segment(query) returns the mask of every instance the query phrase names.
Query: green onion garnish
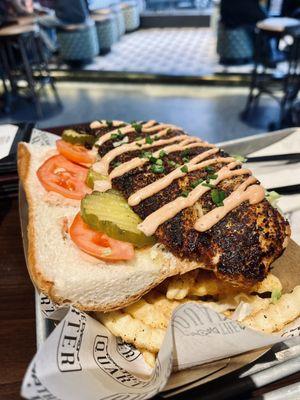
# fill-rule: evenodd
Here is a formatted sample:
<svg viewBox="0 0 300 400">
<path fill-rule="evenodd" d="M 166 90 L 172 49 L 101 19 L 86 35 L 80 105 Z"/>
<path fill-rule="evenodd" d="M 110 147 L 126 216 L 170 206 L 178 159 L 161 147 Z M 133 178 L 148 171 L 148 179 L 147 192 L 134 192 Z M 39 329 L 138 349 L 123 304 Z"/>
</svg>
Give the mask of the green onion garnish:
<svg viewBox="0 0 300 400">
<path fill-rule="evenodd" d="M 159 173 L 163 173 L 164 171 L 164 167 L 162 165 L 158 165 L 155 164 L 151 165 L 151 171 L 158 174 Z"/>
<path fill-rule="evenodd" d="M 187 165 L 185 165 L 179 169 L 184 173 L 188 173 L 188 169 Z"/>
<path fill-rule="evenodd" d="M 148 135 L 147 135 L 145 140 L 147 144 L 152 144 L 153 143 L 153 139 Z"/>
<path fill-rule="evenodd" d="M 182 191 L 181 194 L 181 196 L 186 198 L 187 196 L 188 198 L 189 192 L 190 191 Z"/>
<path fill-rule="evenodd" d="M 225 191 L 214 188 L 211 192 L 211 198 L 214 203 L 215 204 L 219 207 L 224 205 L 223 201 L 226 197 Z"/>
</svg>

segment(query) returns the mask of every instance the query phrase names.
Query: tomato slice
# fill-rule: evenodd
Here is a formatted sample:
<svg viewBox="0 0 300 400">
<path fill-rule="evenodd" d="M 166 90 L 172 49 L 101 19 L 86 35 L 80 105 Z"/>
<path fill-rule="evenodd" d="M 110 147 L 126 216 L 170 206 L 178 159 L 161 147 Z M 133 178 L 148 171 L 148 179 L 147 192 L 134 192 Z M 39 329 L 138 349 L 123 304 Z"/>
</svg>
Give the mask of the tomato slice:
<svg viewBox="0 0 300 400">
<path fill-rule="evenodd" d="M 69 231 L 71 239 L 81 250 L 91 255 L 103 260 L 110 261 L 129 260 L 134 257 L 134 249 L 132 244 L 110 238 L 106 234 L 92 229 L 84 222 L 79 212 L 75 217 Z"/>
<path fill-rule="evenodd" d="M 86 194 L 92 192 L 85 183 L 88 171 L 88 169 L 71 162 L 61 155 L 56 155 L 46 160 L 42 166 L 37 170 L 37 175 L 41 183 L 46 190 L 56 192 L 68 198 L 73 199 L 81 200 Z"/>
<path fill-rule="evenodd" d="M 91 154 L 90 150 L 86 149 L 84 146 L 72 144 L 61 139 L 56 141 L 56 144 L 58 152 L 66 158 L 71 161 L 80 164 L 87 164 L 89 165 L 95 162 L 96 158 L 95 156 Z"/>
</svg>

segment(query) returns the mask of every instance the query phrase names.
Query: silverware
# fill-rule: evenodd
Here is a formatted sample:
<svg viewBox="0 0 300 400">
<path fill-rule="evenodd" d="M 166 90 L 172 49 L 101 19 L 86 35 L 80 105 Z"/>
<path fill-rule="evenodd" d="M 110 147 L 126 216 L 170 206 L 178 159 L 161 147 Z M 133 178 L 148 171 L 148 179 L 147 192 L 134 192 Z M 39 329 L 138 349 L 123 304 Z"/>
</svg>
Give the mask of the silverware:
<svg viewBox="0 0 300 400">
<path fill-rule="evenodd" d="M 300 153 L 290 153 L 286 154 L 281 154 L 273 155 L 259 156 L 247 157 L 246 155 L 246 162 L 263 162 L 282 161 L 287 161 L 300 162 Z"/>
</svg>

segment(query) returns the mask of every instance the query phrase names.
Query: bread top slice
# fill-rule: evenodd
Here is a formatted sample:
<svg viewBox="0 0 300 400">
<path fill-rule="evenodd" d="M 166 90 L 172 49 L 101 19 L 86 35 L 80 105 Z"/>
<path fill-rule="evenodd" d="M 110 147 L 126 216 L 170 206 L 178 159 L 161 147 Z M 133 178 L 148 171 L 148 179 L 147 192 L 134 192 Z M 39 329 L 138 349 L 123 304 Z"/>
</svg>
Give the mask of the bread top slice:
<svg viewBox="0 0 300 400">
<path fill-rule="evenodd" d="M 101 261 L 81 251 L 72 241 L 64 228 L 67 223 L 69 227 L 80 208 L 80 202 L 75 200 L 70 201 L 57 194 L 45 190 L 37 178 L 36 171 L 45 160 L 56 153 L 56 148 L 48 146 L 42 146 L 20 143 L 18 153 L 18 168 L 21 181 L 26 194 L 28 205 L 28 244 L 27 265 L 31 278 L 37 289 L 47 295 L 55 302 L 59 304 L 72 304 L 83 310 L 90 311 L 109 311 L 129 305 L 170 276 L 183 273 L 202 266 L 198 263 L 181 260 L 170 253 L 160 244 L 135 251 L 135 256 L 133 260 L 112 263 Z"/>
</svg>

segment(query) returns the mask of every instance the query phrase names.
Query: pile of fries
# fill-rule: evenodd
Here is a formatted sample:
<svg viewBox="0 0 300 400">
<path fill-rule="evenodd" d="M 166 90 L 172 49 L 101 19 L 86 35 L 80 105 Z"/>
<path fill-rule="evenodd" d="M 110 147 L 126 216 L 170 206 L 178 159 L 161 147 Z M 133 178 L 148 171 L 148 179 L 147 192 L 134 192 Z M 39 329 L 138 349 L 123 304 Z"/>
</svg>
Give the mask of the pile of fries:
<svg viewBox="0 0 300 400">
<path fill-rule="evenodd" d="M 212 272 L 201 270 L 194 270 L 182 275 L 173 277 L 169 279 L 135 303 L 120 310 L 107 313 L 95 313 L 95 317 L 116 336 L 121 337 L 123 341 L 133 344 L 143 355 L 145 360 L 149 366 L 154 367 L 156 356 L 160 348 L 173 311 L 178 306 L 186 302 L 196 302 L 206 305 L 230 318 L 237 320 L 247 327 L 267 333 L 271 333 L 281 330 L 285 325 L 294 320 L 300 315 L 300 286 L 296 286 L 291 293 L 281 295 L 282 287 L 280 280 L 270 273 L 265 280 L 255 286 L 248 293 L 223 282 L 217 279 Z"/>
</svg>

